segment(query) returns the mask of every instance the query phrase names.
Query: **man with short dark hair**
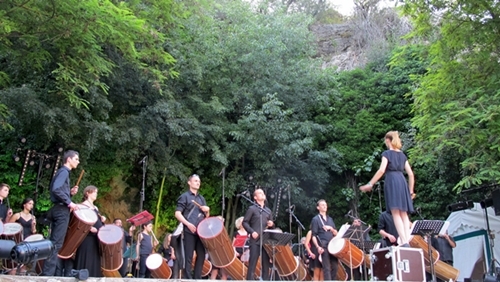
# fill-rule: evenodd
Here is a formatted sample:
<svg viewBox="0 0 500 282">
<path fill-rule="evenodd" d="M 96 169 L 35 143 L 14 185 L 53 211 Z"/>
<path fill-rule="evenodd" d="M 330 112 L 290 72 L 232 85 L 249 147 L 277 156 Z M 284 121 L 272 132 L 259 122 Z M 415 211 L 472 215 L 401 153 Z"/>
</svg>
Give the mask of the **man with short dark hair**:
<svg viewBox="0 0 500 282">
<path fill-rule="evenodd" d="M 10 221 L 10 217 L 11 217 L 13 213 L 8 204 L 7 198 L 9 194 L 10 188 L 10 186 L 4 183 L 0 183 L 0 220 L 4 223 L 6 223 Z"/>
<path fill-rule="evenodd" d="M 321 256 L 323 269 L 324 280 L 327 281 L 335 280 L 336 278 L 339 263 L 337 258 L 329 253 L 327 249 L 328 244 L 333 237 L 337 235 L 337 231 L 335 227 L 335 223 L 331 217 L 327 215 L 327 210 L 328 206 L 325 200 L 322 199 L 317 202 L 318 215 L 313 218 L 311 222 L 312 240 L 318 251 L 319 256 Z"/>
<path fill-rule="evenodd" d="M 396 228 L 391 214 L 390 211 L 385 211 L 380 214 L 379 218 L 378 227 L 379 233 L 382 237 L 382 243 L 381 247 L 386 247 L 395 246 L 397 245 L 398 233 Z"/>
<path fill-rule="evenodd" d="M 210 209 L 206 204 L 206 202 L 203 196 L 199 194 L 199 189 L 201 185 L 201 181 L 199 175 L 193 174 L 188 179 L 189 190 L 182 194 L 177 201 L 177 207 L 175 213 L 177 220 L 183 224 L 184 228 L 183 232 L 184 234 L 184 252 L 185 256 L 184 274 L 186 279 L 201 279 L 203 263 L 204 263 L 206 251 L 197 232 L 197 226 L 204 218 L 209 216 Z M 194 253 L 195 250 L 197 255 L 194 267 L 194 276 L 191 272 L 191 266 Z M 194 200 L 198 205 L 193 204 Z"/>
<path fill-rule="evenodd" d="M 71 211 L 79 209 L 77 205 L 71 201 L 71 196 L 75 195 L 78 191 L 78 185 L 70 189 L 70 171 L 78 166 L 79 162 L 79 155 L 77 151 L 69 150 L 64 153 L 63 158 L 64 165 L 58 169 L 50 184 L 50 198 L 54 206 L 50 209 L 51 226 L 50 239 L 54 245 L 54 253 L 44 261 L 42 276 L 52 276 L 56 275 L 61 276 L 60 270 L 63 264 L 62 261 L 58 261 L 58 252 L 63 245 L 65 236 L 68 228 Z M 66 275 L 71 270 L 68 266 L 64 266 Z"/>
<path fill-rule="evenodd" d="M 270 259 L 268 253 L 263 248 L 261 244 L 261 237 L 265 228 L 274 228 L 274 223 L 272 220 L 271 211 L 265 204 L 266 197 L 262 189 L 256 189 L 254 192 L 254 199 L 257 204 L 249 207 L 243 219 L 243 226 L 249 235 L 249 252 L 250 252 L 248 269 L 246 277 L 246 280 L 256 280 L 254 276 L 255 270 L 261 252 L 263 257 L 261 258 L 262 266 L 261 276 L 262 280 L 269 280 Z"/>
</svg>

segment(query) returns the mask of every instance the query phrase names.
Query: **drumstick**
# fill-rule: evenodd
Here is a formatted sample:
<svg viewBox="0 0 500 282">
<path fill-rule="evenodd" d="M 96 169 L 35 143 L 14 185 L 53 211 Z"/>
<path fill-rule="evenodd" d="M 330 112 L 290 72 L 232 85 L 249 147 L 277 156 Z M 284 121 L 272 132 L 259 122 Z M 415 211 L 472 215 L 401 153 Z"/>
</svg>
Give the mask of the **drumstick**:
<svg viewBox="0 0 500 282">
<path fill-rule="evenodd" d="M 78 179 L 75 185 L 75 186 L 79 186 L 80 183 L 82 179 L 85 172 L 86 171 L 82 169 L 82 170 Z"/>
<path fill-rule="evenodd" d="M 202 207 L 202 205 L 198 203 L 194 200 L 191 201 L 197 206 L 197 207 L 201 209 Z M 205 211 L 204 213 L 206 213 Z"/>
</svg>

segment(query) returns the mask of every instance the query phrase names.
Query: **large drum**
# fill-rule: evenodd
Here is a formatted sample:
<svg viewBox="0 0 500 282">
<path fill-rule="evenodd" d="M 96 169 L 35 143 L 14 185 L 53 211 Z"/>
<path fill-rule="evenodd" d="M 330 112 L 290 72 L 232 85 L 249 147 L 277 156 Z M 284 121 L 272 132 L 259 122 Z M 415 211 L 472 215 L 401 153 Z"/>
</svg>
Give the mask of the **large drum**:
<svg viewBox="0 0 500 282">
<path fill-rule="evenodd" d="M 150 270 L 153 277 L 159 279 L 170 279 L 171 275 L 172 275 L 172 271 L 166 262 L 161 255 L 156 253 L 157 254 L 150 254 L 146 260 L 146 267 Z"/>
<path fill-rule="evenodd" d="M 83 241 L 87 235 L 91 228 L 98 220 L 97 215 L 94 210 L 91 209 L 84 205 L 78 204 L 79 210 L 75 210 L 71 215 L 67 233 L 66 234 L 64 242 L 61 248 L 58 253 L 58 256 L 63 259 L 67 259 L 73 256 L 77 249 Z"/>
<path fill-rule="evenodd" d="M 437 277 L 441 279 L 442 280 L 447 281 L 451 280 L 456 282 L 459 276 L 459 270 L 448 264 L 440 260 L 434 264 L 434 269 Z M 426 271 L 430 273 L 430 266 L 426 266 Z"/>
<path fill-rule="evenodd" d="M 23 241 L 23 227 L 18 223 L 7 223 L 3 225 L 3 232 L 1 236 L 1 239 L 14 241 L 15 243 L 19 243 Z"/>
<path fill-rule="evenodd" d="M 200 222 L 197 228 L 197 232 L 200 238 L 208 252 L 209 253 L 212 264 L 219 268 L 225 268 L 236 260 L 236 254 L 223 223 L 223 221 L 217 217 L 208 217 Z"/>
<path fill-rule="evenodd" d="M 108 270 L 101 268 L 102 273 L 104 277 L 116 278 L 120 278 L 122 277 L 119 271 L 117 270 Z"/>
<path fill-rule="evenodd" d="M 278 272 L 279 276 L 288 276 L 293 274 L 298 270 L 299 264 L 295 257 L 291 248 L 289 245 L 278 245 L 273 248 L 271 245 L 265 244 L 264 247 L 272 261 L 273 259 L 273 250 L 274 252 L 274 264 Z"/>
<path fill-rule="evenodd" d="M 202 272 L 201 276 L 204 277 L 208 276 L 211 273 L 212 269 L 212 263 L 209 261 L 205 259 L 202 268 Z M 195 252 L 192 259 L 192 265 L 191 263 L 192 269 L 194 269 L 196 261 L 197 254 Z"/>
<path fill-rule="evenodd" d="M 285 281 L 308 281 L 312 280 L 305 265 L 298 257 L 295 257 L 296 260 L 298 265 L 297 271 L 291 275 L 285 276 L 280 276 L 280 280 Z"/>
<path fill-rule="evenodd" d="M 99 244 L 101 252 L 101 268 L 110 271 L 119 270 L 123 263 L 122 249 L 123 239 L 123 230 L 119 227 L 113 224 L 108 224 L 103 226 L 99 229 L 98 234 Z"/>
<path fill-rule="evenodd" d="M 410 241 L 409 243 L 411 247 L 416 248 L 421 248 L 423 252 L 425 265 L 430 267 L 429 260 L 429 251 L 427 242 L 419 235 L 415 235 L 410 237 Z M 439 253 L 435 248 L 431 246 L 433 263 L 436 264 L 439 260 Z"/>
<path fill-rule="evenodd" d="M 343 265 L 339 260 L 338 265 L 338 266 L 336 278 L 337 281 L 347 281 L 348 277 L 348 274 Z"/>
<path fill-rule="evenodd" d="M 232 280 L 236 280 L 241 281 L 246 280 L 247 271 L 248 271 L 247 267 L 238 259 L 237 260 L 235 255 L 235 258 L 230 264 L 225 267 L 224 268 L 224 269 L 227 273 L 232 279 Z M 256 269 L 257 271 L 257 266 Z"/>
<path fill-rule="evenodd" d="M 329 242 L 328 247 L 328 252 L 336 257 L 347 266 L 351 268 L 357 268 L 362 264 L 364 259 L 364 255 L 362 251 L 348 240 L 343 238 L 334 238 Z"/>
</svg>

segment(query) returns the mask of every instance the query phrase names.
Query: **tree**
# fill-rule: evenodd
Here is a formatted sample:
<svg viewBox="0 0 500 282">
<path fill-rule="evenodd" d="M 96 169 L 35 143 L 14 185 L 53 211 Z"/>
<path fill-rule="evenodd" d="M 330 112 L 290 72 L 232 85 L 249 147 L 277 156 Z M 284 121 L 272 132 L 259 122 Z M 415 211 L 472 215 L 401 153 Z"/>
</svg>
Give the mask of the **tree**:
<svg viewBox="0 0 500 282">
<path fill-rule="evenodd" d="M 499 83 L 500 65 L 498 64 L 499 44 L 498 26 L 500 9 L 495 1 L 429 1 L 414 0 L 406 1 L 402 11 L 414 21 L 415 29 L 412 35 L 429 41 L 429 71 L 424 75 L 418 76 L 416 80 L 417 86 L 412 94 L 414 101 L 413 110 L 415 114 L 413 123 L 417 129 L 416 148 L 412 155 L 422 163 L 431 162 L 435 159 L 442 159 L 445 152 L 453 152 L 460 157 L 461 178 L 456 185 L 458 190 L 486 182 L 498 183 L 500 179 L 499 148 L 500 119 L 499 114 Z"/>
</svg>

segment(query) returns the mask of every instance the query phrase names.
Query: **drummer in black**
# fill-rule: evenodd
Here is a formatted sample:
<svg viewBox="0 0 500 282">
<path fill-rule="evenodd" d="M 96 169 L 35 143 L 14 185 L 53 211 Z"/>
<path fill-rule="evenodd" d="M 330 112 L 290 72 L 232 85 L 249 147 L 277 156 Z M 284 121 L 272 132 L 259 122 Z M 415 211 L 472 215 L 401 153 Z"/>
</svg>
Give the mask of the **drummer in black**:
<svg viewBox="0 0 500 282">
<path fill-rule="evenodd" d="M 379 233 L 382 237 L 382 241 L 381 248 L 386 247 L 395 246 L 397 245 L 398 233 L 396 228 L 391 214 L 390 211 L 384 211 L 379 217 L 378 227 Z"/>
<path fill-rule="evenodd" d="M 183 243 L 184 247 L 185 260 L 184 269 L 184 278 L 189 279 L 201 279 L 203 263 L 204 263 L 206 251 L 197 233 L 197 226 L 204 218 L 209 216 L 210 209 L 206 204 L 206 202 L 203 196 L 199 194 L 199 190 L 201 183 L 200 177 L 194 173 L 188 179 L 189 190 L 182 194 L 177 201 L 177 207 L 175 213 L 175 218 L 184 225 L 183 235 L 184 239 Z M 191 266 L 194 253 L 195 250 L 197 255 L 194 268 L 194 275 L 191 274 Z M 197 204 L 193 203 L 194 200 Z"/>
<path fill-rule="evenodd" d="M 71 201 L 71 196 L 75 195 L 78 191 L 78 186 L 70 187 L 70 171 L 78 166 L 79 162 L 79 155 L 77 151 L 69 150 L 64 153 L 63 158 L 64 165 L 58 169 L 50 185 L 50 198 L 53 204 L 53 206 L 49 212 L 51 221 L 51 228 L 50 239 L 54 245 L 54 253 L 44 261 L 42 276 L 54 276 L 56 273 L 56 267 L 60 268 L 62 264 L 62 260 L 58 262 L 58 250 L 62 247 L 67 230 L 70 218 L 70 212 L 79 209 L 77 205 Z M 61 274 L 57 269 L 59 277 Z"/>
<path fill-rule="evenodd" d="M 7 198 L 9 194 L 10 188 L 10 186 L 4 183 L 0 183 L 0 221 L 4 223 L 5 223 L 9 222 L 10 218 L 11 217 L 13 213 L 8 204 L 8 202 Z"/>
<path fill-rule="evenodd" d="M 327 204 L 325 200 L 322 199 L 317 202 L 317 207 L 319 214 L 312 219 L 311 223 L 312 239 L 313 243 L 316 247 L 319 255 L 321 256 L 323 269 L 324 280 L 327 281 L 335 280 L 336 278 L 338 267 L 338 259 L 334 256 L 329 253 L 327 248 L 330 241 L 333 237 L 337 235 L 337 231 L 335 228 L 335 224 L 332 218 L 327 215 Z"/>
<path fill-rule="evenodd" d="M 271 215 L 271 210 L 265 206 L 266 197 L 262 189 L 256 189 L 254 192 L 254 199 L 259 206 L 253 205 L 248 208 L 243 220 L 243 226 L 250 236 L 249 243 L 250 256 L 246 280 L 256 280 L 254 276 L 255 270 L 259 256 L 262 253 L 261 263 L 262 261 L 262 280 L 269 280 L 269 274 L 270 260 L 269 256 L 265 250 L 263 250 L 260 240 L 264 229 L 269 228 L 274 228 L 274 224 Z"/>
</svg>

